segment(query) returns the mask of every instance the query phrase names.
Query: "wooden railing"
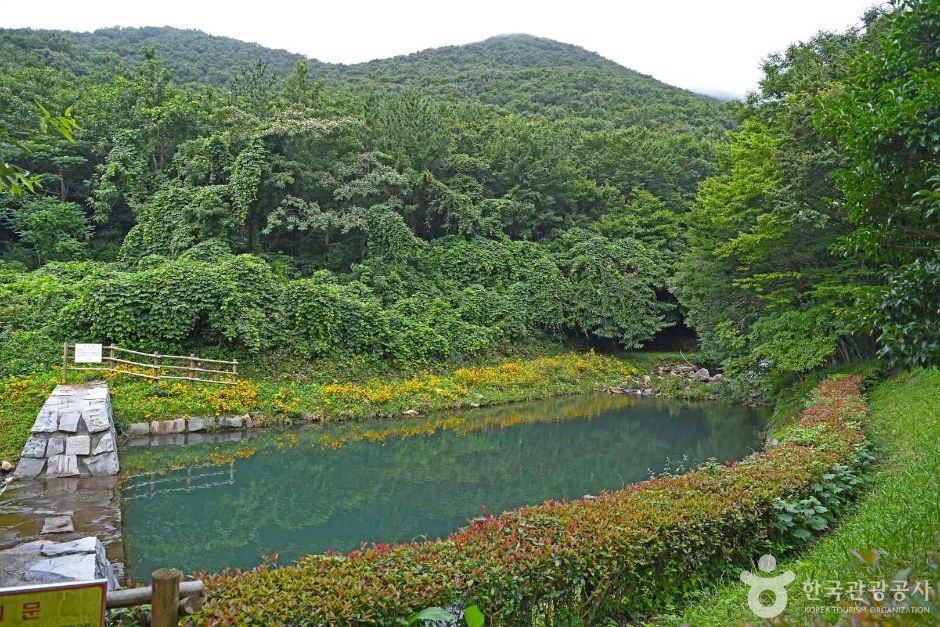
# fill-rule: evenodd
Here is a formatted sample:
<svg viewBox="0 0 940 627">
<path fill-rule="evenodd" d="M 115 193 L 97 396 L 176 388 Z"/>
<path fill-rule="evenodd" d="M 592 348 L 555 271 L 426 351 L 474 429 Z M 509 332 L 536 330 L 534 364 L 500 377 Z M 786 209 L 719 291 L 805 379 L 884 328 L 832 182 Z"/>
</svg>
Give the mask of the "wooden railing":
<svg viewBox="0 0 940 627">
<path fill-rule="evenodd" d="M 179 617 L 193 614 L 201 609 L 204 592 L 204 585 L 202 581 L 182 581 L 182 573 L 174 569 L 160 569 L 153 572 L 150 587 L 124 589 L 108 592 L 106 598 L 106 608 L 111 609 L 151 604 L 151 627 L 169 627 L 178 625 Z"/>
<path fill-rule="evenodd" d="M 103 371 L 139 377 L 155 381 L 174 380 L 230 385 L 236 385 L 238 375 L 237 370 L 238 362 L 213 359 L 200 358 L 193 355 L 183 356 L 141 352 L 112 345 L 102 346 L 102 353 L 100 363 L 108 365 L 94 366 L 85 365 L 81 366 L 75 365 L 74 357 L 75 345 L 66 343 L 63 347 L 62 364 L 62 384 L 66 383 L 68 370 L 89 371 Z M 136 361 L 122 356 L 146 357 L 147 361 Z M 70 349 L 72 353 L 72 364 L 70 364 Z"/>
</svg>

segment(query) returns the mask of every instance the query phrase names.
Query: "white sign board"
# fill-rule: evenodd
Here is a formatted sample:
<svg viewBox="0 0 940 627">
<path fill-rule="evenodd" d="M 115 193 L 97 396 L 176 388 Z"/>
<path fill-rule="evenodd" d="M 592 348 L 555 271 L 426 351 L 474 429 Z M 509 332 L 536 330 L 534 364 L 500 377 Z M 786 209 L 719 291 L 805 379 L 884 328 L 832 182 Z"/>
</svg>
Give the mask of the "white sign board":
<svg viewBox="0 0 940 627">
<path fill-rule="evenodd" d="M 75 343 L 74 358 L 74 363 L 102 363 L 102 344 Z"/>
</svg>

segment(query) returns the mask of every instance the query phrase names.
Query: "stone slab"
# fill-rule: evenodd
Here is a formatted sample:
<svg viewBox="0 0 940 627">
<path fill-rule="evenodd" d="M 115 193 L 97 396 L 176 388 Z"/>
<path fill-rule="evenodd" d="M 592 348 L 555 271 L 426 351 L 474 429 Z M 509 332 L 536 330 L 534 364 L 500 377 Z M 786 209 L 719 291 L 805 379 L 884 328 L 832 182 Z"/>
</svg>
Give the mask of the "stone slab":
<svg viewBox="0 0 940 627">
<path fill-rule="evenodd" d="M 186 423 L 185 419 L 175 419 L 177 420 L 155 421 L 151 422 L 151 432 L 155 434 L 184 433 L 186 427 Z"/>
<path fill-rule="evenodd" d="M 87 410 L 82 411 L 82 418 L 89 433 L 96 433 L 107 430 L 111 427 L 111 423 L 109 419 L 105 408 L 102 407 L 101 409 Z"/>
<path fill-rule="evenodd" d="M 20 480 L 36 478 L 43 470 L 46 464 L 46 460 L 33 458 L 24 457 L 19 460 L 14 474 L 14 478 Z"/>
<path fill-rule="evenodd" d="M 59 412 L 54 410 L 48 410 L 44 408 L 39 413 L 33 425 L 32 430 L 33 433 L 52 433 L 58 430 Z"/>
<path fill-rule="evenodd" d="M 92 454 L 96 455 L 113 451 L 115 450 L 114 439 L 111 432 L 108 432 L 101 436 L 93 449 Z"/>
<path fill-rule="evenodd" d="M 41 550 L 43 546 L 47 544 L 47 541 L 41 540 L 37 540 L 15 546 L 0 552 L 0 558 L 1 558 L 13 555 L 38 554 Z"/>
<path fill-rule="evenodd" d="M 66 555 L 42 560 L 29 567 L 25 574 L 27 581 L 34 583 L 56 583 L 72 581 L 84 581 L 96 579 L 97 567 L 97 560 L 94 554 L 86 554 Z"/>
<path fill-rule="evenodd" d="M 92 476 L 102 476 L 117 475 L 120 469 L 118 458 L 116 451 L 112 451 L 96 455 L 87 457 L 82 460 Z"/>
<path fill-rule="evenodd" d="M 126 433 L 130 436 L 142 436 L 149 435 L 150 431 L 150 425 L 147 423 L 133 423 L 129 425 Z"/>
<path fill-rule="evenodd" d="M 104 399 L 108 398 L 109 394 L 109 390 L 107 385 L 96 385 L 87 390 L 85 397 L 89 399 Z"/>
<path fill-rule="evenodd" d="M 191 432 L 196 432 L 203 431 L 208 427 L 207 422 L 205 418 L 201 417 L 190 417 L 188 420 L 188 430 Z"/>
<path fill-rule="evenodd" d="M 89 435 L 80 435 L 68 437 L 66 441 L 65 454 L 68 455 L 89 455 L 91 452 L 91 441 Z"/>
<path fill-rule="evenodd" d="M 88 536 L 74 541 L 57 543 L 53 542 L 43 543 L 40 549 L 40 554 L 47 557 L 55 557 L 63 555 L 86 553 L 94 553 L 98 544 L 97 539 L 93 536 Z"/>
<path fill-rule="evenodd" d="M 59 437 L 54 437 L 49 439 L 47 444 L 46 455 L 48 457 L 55 456 L 64 453 L 65 449 L 65 438 Z"/>
<path fill-rule="evenodd" d="M 67 412 L 62 412 L 59 419 L 59 426 L 58 430 L 70 433 L 76 433 L 78 429 L 78 423 L 82 413 L 78 411 L 69 411 Z"/>
<path fill-rule="evenodd" d="M 30 436 L 24 446 L 21 455 L 22 457 L 37 458 L 42 458 L 46 457 L 46 451 L 47 443 L 45 439 L 35 436 Z"/>
<path fill-rule="evenodd" d="M 219 419 L 219 426 L 225 428 L 229 428 L 238 429 L 242 428 L 243 424 L 243 418 L 240 416 L 226 416 Z"/>
<path fill-rule="evenodd" d="M 55 533 L 69 533 L 74 531 L 74 526 L 71 516 L 53 516 L 44 519 L 42 530 L 42 534 Z"/>
<path fill-rule="evenodd" d="M 69 455 L 63 454 L 49 458 L 48 462 L 48 466 L 46 474 L 47 477 L 62 477 L 75 476 L 79 474 L 77 459 L 76 455 Z"/>
</svg>

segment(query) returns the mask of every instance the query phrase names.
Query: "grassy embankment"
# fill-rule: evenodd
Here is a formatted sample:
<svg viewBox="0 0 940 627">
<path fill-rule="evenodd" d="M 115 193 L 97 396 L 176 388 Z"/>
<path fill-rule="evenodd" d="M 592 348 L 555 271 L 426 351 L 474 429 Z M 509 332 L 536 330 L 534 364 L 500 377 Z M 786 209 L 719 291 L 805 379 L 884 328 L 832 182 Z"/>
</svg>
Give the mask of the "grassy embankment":
<svg viewBox="0 0 940 627">
<path fill-rule="evenodd" d="M 870 408 L 867 431 L 875 446 L 877 461 L 866 492 L 835 530 L 790 559 L 778 561 L 777 572 L 789 569 L 797 574 L 790 588 L 789 603 L 782 618 L 792 624 L 812 622 L 821 617 L 810 613 L 809 607 L 840 604 L 808 599 L 801 586 L 808 581 L 869 582 L 887 580 L 889 587 L 899 572 L 911 568 L 906 580 L 913 582 L 928 579 L 935 588 L 940 582 L 940 573 L 934 567 L 940 559 L 940 413 L 940 371 L 933 369 L 905 373 L 873 386 L 868 395 Z M 746 587 L 736 581 L 730 582 L 698 601 L 676 623 L 686 622 L 693 627 L 734 625 L 759 622 L 746 606 Z M 895 620 L 900 624 L 939 624 L 940 617 L 935 608 L 932 614 L 899 614 Z M 820 616 L 831 623 L 841 618 L 834 610 Z"/>
<path fill-rule="evenodd" d="M 620 356 L 609 356 L 592 353 L 559 352 L 480 361 L 459 367 L 450 366 L 413 372 L 389 371 L 379 373 L 373 368 L 355 362 L 323 364 L 322 369 L 303 371 L 294 364 L 284 372 L 277 372 L 268 364 L 245 364 L 246 376 L 233 386 L 160 382 L 156 385 L 143 379 L 107 374 L 118 430 L 131 423 L 191 416 L 215 416 L 248 412 L 266 424 L 276 424 L 394 417 L 411 408 L 423 414 L 434 411 L 574 394 L 620 383 L 639 374 L 652 373 L 661 361 L 681 359 L 677 353 L 633 353 Z M 15 462 L 39 408 L 59 380 L 59 371 L 54 365 L 29 375 L 0 379 L 0 457 Z M 83 373 L 72 373 L 70 383 L 93 378 Z"/>
</svg>

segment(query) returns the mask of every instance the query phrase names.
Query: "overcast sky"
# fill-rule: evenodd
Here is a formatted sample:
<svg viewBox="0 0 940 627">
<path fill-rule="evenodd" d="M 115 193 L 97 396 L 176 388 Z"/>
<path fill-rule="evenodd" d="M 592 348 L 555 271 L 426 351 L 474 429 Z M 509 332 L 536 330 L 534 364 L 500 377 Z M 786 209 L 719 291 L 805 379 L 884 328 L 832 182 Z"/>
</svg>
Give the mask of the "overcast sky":
<svg viewBox="0 0 940 627">
<path fill-rule="evenodd" d="M 201 0 L 129 0 L 77 1 L 48 0 L 38 3 L 21 0 L 0 0 L 1 26 L 84 30 L 115 26 L 171 26 L 196 29 L 300 53 L 323 61 L 351 63 L 408 53 L 432 47 L 468 43 L 499 34 L 523 32 L 578 45 L 665 82 L 702 92 L 740 96 L 757 85 L 760 59 L 792 42 L 808 38 L 820 29 L 840 30 L 853 25 L 874 0 L 624 0 L 615 3 L 580 0 L 565 2 L 513 2 L 509 0 L 365 1 L 360 0 L 229 2 Z"/>
</svg>

